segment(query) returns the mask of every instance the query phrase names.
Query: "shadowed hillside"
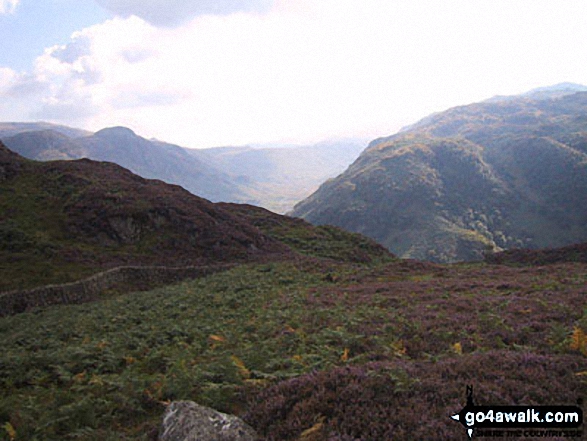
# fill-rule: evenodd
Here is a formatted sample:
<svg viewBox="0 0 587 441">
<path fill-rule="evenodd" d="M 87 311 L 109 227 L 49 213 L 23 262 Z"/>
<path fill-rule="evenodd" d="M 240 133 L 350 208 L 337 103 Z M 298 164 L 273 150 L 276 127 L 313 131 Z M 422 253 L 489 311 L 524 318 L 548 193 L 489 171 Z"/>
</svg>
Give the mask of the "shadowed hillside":
<svg viewBox="0 0 587 441">
<path fill-rule="evenodd" d="M 544 265 L 569 262 L 578 262 L 587 263 L 587 243 L 583 243 L 560 248 L 555 248 L 535 250 L 519 249 L 514 249 L 486 255 L 485 259 L 486 263 L 512 265 Z"/>
<path fill-rule="evenodd" d="M 215 204 L 194 195 L 180 187 L 155 180 L 144 179 L 115 164 L 88 160 L 38 162 L 25 159 L 0 144 L 0 263 L 0 291 L 27 288 L 49 283 L 70 282 L 108 268 L 132 265 L 186 266 L 292 258 L 300 253 L 304 255 L 359 262 L 389 259 L 391 254 L 371 240 L 336 228 L 316 228 L 307 222 L 278 215 L 257 207 L 232 204 Z"/>
<path fill-rule="evenodd" d="M 245 204 L 236 204 L 218 203 L 219 206 L 258 228 L 265 234 L 285 244 L 302 255 L 348 262 L 363 263 L 372 263 L 389 260 L 393 257 L 387 249 L 365 236 L 349 232 L 335 226 L 321 226 L 315 227 L 304 220 L 276 214 L 263 208 Z"/>
</svg>

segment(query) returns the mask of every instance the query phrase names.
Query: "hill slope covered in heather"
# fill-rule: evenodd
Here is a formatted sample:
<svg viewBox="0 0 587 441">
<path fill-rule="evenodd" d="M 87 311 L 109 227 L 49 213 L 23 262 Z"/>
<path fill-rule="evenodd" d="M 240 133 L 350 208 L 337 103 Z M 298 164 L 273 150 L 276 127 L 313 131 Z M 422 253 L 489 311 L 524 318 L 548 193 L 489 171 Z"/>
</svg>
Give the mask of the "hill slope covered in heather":
<svg viewBox="0 0 587 441">
<path fill-rule="evenodd" d="M 215 204 L 194 195 L 180 187 L 155 180 L 144 179 L 113 163 L 88 160 L 37 162 L 23 158 L 0 144 L 0 283 L 0 291 L 25 288 L 51 283 L 69 282 L 104 269 L 122 265 L 156 265 L 177 266 L 287 259 L 301 254 L 362 261 L 391 257 L 386 250 L 369 239 L 335 229 L 316 228 L 306 222 L 278 215 L 256 207 L 233 204 Z"/>
<path fill-rule="evenodd" d="M 587 196 L 587 93 L 582 92 L 553 97 L 542 94 L 502 99 L 454 108 L 431 116 L 395 135 L 375 140 L 343 174 L 325 183 L 312 196 L 296 205 L 293 214 L 316 224 L 332 224 L 369 236 L 400 256 L 443 262 L 480 259 L 485 252 L 513 248 L 538 248 L 560 246 L 587 241 L 587 207 L 584 202 Z"/>
<path fill-rule="evenodd" d="M 445 265 L 393 258 L 372 240 L 329 226 L 318 227 L 253 206 L 210 203 L 176 186 L 143 179 L 116 165 L 88 160 L 39 162 L 24 159 L 0 145 L 0 281 L 19 284 L 55 280 L 116 263 L 159 264 L 241 263 L 225 271 L 145 292 L 127 292 L 102 297 L 91 303 L 42 307 L 0 319 L 0 439 L 87 440 L 104 439 L 157 440 L 165 405 L 172 400 L 193 400 L 222 411 L 241 415 L 266 441 L 312 439 L 456 439 L 466 436 L 462 426 L 449 418 L 465 405 L 465 385 L 474 384 L 477 405 L 572 405 L 587 392 L 587 310 L 584 289 L 587 279 L 584 245 L 549 251 L 498 254 L 488 263 Z"/>
<path fill-rule="evenodd" d="M 88 160 L 40 162 L 26 160 L 0 145 L 0 220 L 2 275 L 0 289 L 22 288 L 30 284 L 56 282 L 79 277 L 102 268 L 125 264 L 161 264 L 192 265 L 205 263 L 250 260 L 268 253 L 288 253 L 288 248 L 261 233 L 258 229 L 203 199 L 193 195 L 180 187 L 142 178 L 115 164 Z"/>
</svg>

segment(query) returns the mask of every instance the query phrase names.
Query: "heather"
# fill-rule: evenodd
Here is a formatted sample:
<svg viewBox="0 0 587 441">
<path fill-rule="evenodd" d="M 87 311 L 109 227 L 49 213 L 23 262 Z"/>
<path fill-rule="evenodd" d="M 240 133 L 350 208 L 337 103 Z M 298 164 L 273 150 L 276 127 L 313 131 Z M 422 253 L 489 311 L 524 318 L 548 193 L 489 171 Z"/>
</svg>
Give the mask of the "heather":
<svg viewBox="0 0 587 441">
<path fill-rule="evenodd" d="M 579 358 L 566 356 L 553 358 L 522 351 L 500 350 L 441 359 L 435 362 L 402 361 L 371 363 L 359 366 L 340 367 L 327 372 L 312 373 L 279 384 L 263 392 L 256 400 L 247 416 L 248 420 L 262 431 L 267 440 L 297 440 L 304 433 L 314 433 L 315 439 L 326 439 L 334 441 L 401 439 L 465 439 L 464 429 L 448 417 L 461 410 L 465 402 L 464 396 L 465 384 L 474 384 L 479 405 L 510 405 L 514 404 L 535 405 L 557 404 L 562 401 L 572 404 L 576 403 L 578 391 L 586 389 L 575 373 L 584 364 Z"/>
<path fill-rule="evenodd" d="M 578 263 L 520 267 L 482 264 L 443 265 L 397 260 L 367 265 L 312 258 L 300 258 L 288 262 L 241 265 L 228 271 L 147 292 L 113 296 L 85 305 L 57 306 L 0 319 L 0 424 L 0 439 L 33 440 L 146 440 L 155 438 L 165 404 L 171 400 L 187 399 L 244 417 L 267 440 L 465 439 L 463 428 L 448 417 L 465 405 L 465 384 L 474 384 L 477 404 L 574 404 L 585 395 L 587 364 L 586 264 Z"/>
</svg>

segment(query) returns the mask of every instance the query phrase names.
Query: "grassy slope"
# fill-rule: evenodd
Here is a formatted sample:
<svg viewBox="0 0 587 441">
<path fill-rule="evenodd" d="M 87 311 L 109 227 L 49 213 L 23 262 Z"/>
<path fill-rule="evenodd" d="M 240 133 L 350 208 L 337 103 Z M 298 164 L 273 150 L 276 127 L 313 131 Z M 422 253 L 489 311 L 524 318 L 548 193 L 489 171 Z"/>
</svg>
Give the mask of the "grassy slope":
<svg viewBox="0 0 587 441">
<path fill-rule="evenodd" d="M 371 240 L 331 227 L 316 228 L 305 222 L 278 215 L 257 207 L 232 204 L 214 204 L 190 194 L 179 187 L 141 178 L 114 164 L 89 161 L 62 161 L 43 163 L 27 160 L 3 150 L 1 161 L 16 170 L 9 178 L 0 180 L 0 291 L 28 288 L 50 283 L 70 282 L 112 266 L 135 264 L 184 265 L 238 261 L 261 258 L 265 255 L 292 257 L 288 247 L 305 255 L 365 262 L 373 259 L 389 259 L 389 253 Z"/>
<path fill-rule="evenodd" d="M 278 215 L 263 208 L 244 204 L 219 203 L 218 205 L 240 218 L 245 220 L 261 230 L 266 235 L 286 245 L 297 252 L 306 256 L 358 263 L 370 263 L 390 260 L 395 258 L 387 249 L 365 236 L 349 232 L 334 226 L 313 226 L 309 223 L 301 219 Z"/>
<path fill-rule="evenodd" d="M 586 301 L 587 265 L 580 263 L 518 268 L 482 264 L 446 266 L 400 261 L 368 266 L 311 259 L 294 262 L 247 265 L 202 279 L 143 293 L 131 294 L 87 305 L 55 307 L 0 320 L 0 426 L 8 421 L 20 440 L 95 440 L 154 439 L 166 400 L 189 399 L 244 416 L 266 439 L 297 440 L 305 429 L 313 428 L 329 439 L 412 439 L 465 437 L 462 427 L 447 417 L 464 405 L 464 384 L 475 384 L 477 401 L 487 404 L 572 404 L 587 392 L 584 373 L 587 369 L 585 338 L 574 350 L 571 337 L 575 326 L 587 331 Z M 427 411 L 424 425 L 414 416 Z M 0 440 L 8 440 L 8 430 L 0 431 Z"/>
<path fill-rule="evenodd" d="M 313 228 L 304 222 L 275 215 L 256 207 L 222 204 L 223 217 L 243 220 L 249 231 L 258 230 L 304 254 L 279 263 L 245 264 L 224 273 L 144 293 L 131 293 L 86 305 L 58 306 L 0 319 L 0 440 L 155 440 L 165 403 L 170 400 L 189 399 L 243 416 L 268 440 L 296 440 L 310 427 L 319 439 L 398 439 L 455 438 L 463 436 L 462 428 L 447 416 L 463 407 L 464 384 L 475 383 L 478 402 L 489 404 L 571 404 L 587 391 L 584 373 L 587 369 L 587 319 L 584 287 L 587 282 L 587 265 L 572 261 L 547 267 L 511 267 L 484 264 L 444 266 L 394 259 L 373 242 L 331 227 Z M 60 228 L 67 218 L 56 205 L 44 203 L 56 194 L 43 173 L 22 176 L 11 197 L 25 202 L 10 205 L 12 224 L 3 224 L 12 236 L 6 243 L 22 247 L 2 257 L 12 266 L 11 255 L 33 260 L 47 242 L 47 254 L 60 255 L 69 241 Z M 21 278 L 29 276 L 30 261 L 23 261 Z M 42 197 L 23 197 L 43 187 Z M 429 416 L 424 424 L 413 416 L 425 413 Z M 59 196 L 67 179 L 57 186 Z"/>
</svg>

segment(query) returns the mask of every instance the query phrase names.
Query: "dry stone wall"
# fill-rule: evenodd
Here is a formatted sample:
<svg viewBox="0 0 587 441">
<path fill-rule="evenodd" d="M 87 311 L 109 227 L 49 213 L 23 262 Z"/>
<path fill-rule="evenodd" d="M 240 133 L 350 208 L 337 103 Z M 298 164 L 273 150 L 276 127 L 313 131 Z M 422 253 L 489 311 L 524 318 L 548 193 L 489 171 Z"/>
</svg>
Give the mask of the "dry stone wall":
<svg viewBox="0 0 587 441">
<path fill-rule="evenodd" d="M 127 287 L 128 290 L 144 290 L 159 286 L 178 282 L 187 279 L 198 278 L 231 268 L 235 265 L 213 265 L 211 266 L 185 267 L 119 267 L 102 272 L 80 281 L 56 285 L 52 285 L 26 290 L 11 291 L 0 294 L 0 317 L 25 312 L 37 307 L 43 307 L 62 304 L 78 304 L 98 300 L 104 292 Z"/>
</svg>

